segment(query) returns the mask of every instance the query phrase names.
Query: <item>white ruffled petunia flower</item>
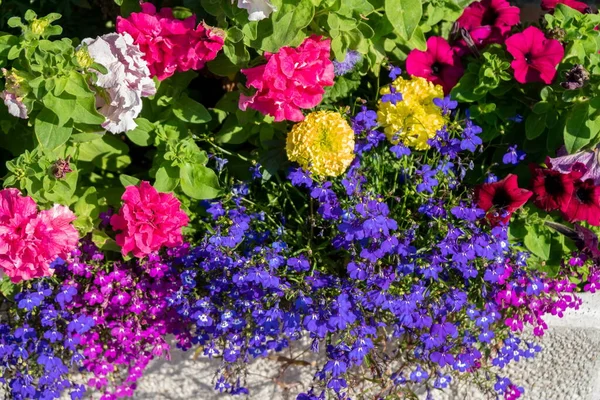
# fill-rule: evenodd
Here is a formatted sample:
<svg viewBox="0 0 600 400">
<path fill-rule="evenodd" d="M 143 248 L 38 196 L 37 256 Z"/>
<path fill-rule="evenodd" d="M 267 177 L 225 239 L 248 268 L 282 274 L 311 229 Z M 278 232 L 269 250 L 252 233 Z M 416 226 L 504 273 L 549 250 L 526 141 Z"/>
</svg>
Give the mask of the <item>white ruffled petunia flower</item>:
<svg viewBox="0 0 600 400">
<path fill-rule="evenodd" d="M 157 91 L 142 53 L 138 46 L 133 43 L 133 38 L 128 34 L 110 33 L 94 39 L 89 38 L 82 41 L 93 60 L 97 63 L 102 65 L 108 70 L 106 74 L 98 72 L 95 86 L 102 89 L 98 90 L 97 101 L 98 111 L 106 117 L 106 121 L 101 125 L 109 132 L 116 134 L 136 129 L 137 125 L 134 121 L 142 110 L 142 97 L 153 96 Z"/>
<path fill-rule="evenodd" d="M 22 119 L 27 119 L 28 117 L 27 109 L 25 105 L 16 95 L 5 90 L 5 91 L 0 92 L 0 97 L 4 102 L 8 109 L 9 114 Z"/>
<path fill-rule="evenodd" d="M 272 12 L 277 11 L 276 7 L 272 5 L 269 0 L 238 0 L 238 4 L 237 4 L 239 8 L 247 9 L 249 14 L 249 21 L 258 21 L 269 17 Z"/>
</svg>

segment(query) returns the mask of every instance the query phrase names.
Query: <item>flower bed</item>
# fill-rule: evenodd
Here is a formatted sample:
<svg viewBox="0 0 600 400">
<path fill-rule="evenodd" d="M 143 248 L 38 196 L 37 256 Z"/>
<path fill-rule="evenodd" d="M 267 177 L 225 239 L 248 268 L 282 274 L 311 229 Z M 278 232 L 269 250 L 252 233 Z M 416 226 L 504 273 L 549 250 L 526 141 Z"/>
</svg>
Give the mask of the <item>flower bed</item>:
<svg viewBox="0 0 600 400">
<path fill-rule="evenodd" d="M 394 0 L 361 2 L 316 0 L 214 0 L 169 2 L 169 7 L 123 0 L 102 3 L 103 14 L 76 9 L 88 27 L 58 26 L 59 13 L 40 16 L 8 0 L 0 23 L 0 64 L 4 77 L 0 85 L 0 154 L 6 161 L 0 200 L 0 386 L 14 399 L 98 396 L 105 400 L 132 396 L 149 362 L 168 355 L 172 345 L 219 361 L 212 383 L 216 391 L 248 396 L 246 368 L 254 359 L 273 357 L 292 346 L 323 355 L 313 366 L 314 378 L 297 399 L 413 398 L 418 387 L 430 398 L 458 378 L 477 383 L 488 393 L 508 399 L 520 398 L 524 388 L 498 372 L 507 364 L 534 357 L 542 347 L 521 334 L 527 326 L 539 338 L 548 328 L 544 317 L 580 307 L 578 292 L 595 292 L 599 284 L 600 168 L 597 145 L 600 141 L 599 16 L 581 1 L 542 1 L 543 17 L 537 24 L 521 24 L 520 9 L 504 0 L 461 1 Z M 54 5 L 66 15 L 76 6 Z"/>
</svg>

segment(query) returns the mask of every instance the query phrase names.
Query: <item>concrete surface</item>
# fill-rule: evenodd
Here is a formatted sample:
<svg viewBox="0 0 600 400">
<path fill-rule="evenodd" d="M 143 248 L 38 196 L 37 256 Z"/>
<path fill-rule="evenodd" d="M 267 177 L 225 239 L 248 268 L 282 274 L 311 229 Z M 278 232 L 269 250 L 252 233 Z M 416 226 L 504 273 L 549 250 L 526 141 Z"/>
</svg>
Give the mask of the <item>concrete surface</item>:
<svg viewBox="0 0 600 400">
<path fill-rule="evenodd" d="M 547 321 L 550 328 L 540 343 L 544 350 L 532 360 L 511 364 L 503 371 L 517 384 L 526 388 L 523 400 L 600 400 L 600 293 L 595 295 L 583 294 L 584 302 L 580 310 L 567 312 L 563 318 L 549 317 Z M 146 375 L 139 383 L 135 400 L 203 400 L 224 399 L 229 396 L 214 392 L 214 373 L 220 363 L 202 358 L 193 359 L 193 354 L 173 351 L 171 361 L 157 360 L 149 368 Z M 282 363 L 270 360 L 260 360 L 249 368 L 247 379 L 251 391 L 250 400 L 293 400 L 303 387 L 299 383 L 309 384 L 312 378 L 313 368 L 309 366 L 291 366 L 279 376 Z M 473 386 L 456 381 L 453 386 L 444 392 L 434 392 L 434 400 L 475 400 L 486 399 L 485 395 Z"/>
</svg>

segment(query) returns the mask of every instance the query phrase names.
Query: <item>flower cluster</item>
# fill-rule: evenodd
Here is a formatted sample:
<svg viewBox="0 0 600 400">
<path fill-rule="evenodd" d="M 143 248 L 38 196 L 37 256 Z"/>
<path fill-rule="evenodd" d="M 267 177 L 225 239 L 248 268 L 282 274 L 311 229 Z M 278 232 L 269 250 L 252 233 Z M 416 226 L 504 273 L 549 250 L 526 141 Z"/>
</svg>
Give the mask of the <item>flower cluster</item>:
<svg viewBox="0 0 600 400">
<path fill-rule="evenodd" d="M 135 129 L 137 125 L 134 120 L 140 113 L 142 109 L 142 98 L 155 95 L 156 89 L 142 53 L 129 34 L 122 34 L 112 33 L 93 39 L 89 38 L 82 41 L 93 61 L 107 68 L 107 73 L 97 72 L 97 79 L 94 85 L 97 89 L 97 99 L 96 103 L 100 113 L 106 117 L 106 121 L 101 125 L 108 131 L 115 134 Z"/>
<path fill-rule="evenodd" d="M 76 293 L 76 289 L 67 284 L 61 286 L 47 281 L 40 281 L 15 296 L 16 308 L 8 312 L 11 317 L 10 323 L 0 322 L 0 387 L 4 386 L 11 399 L 22 400 L 35 398 L 46 399 L 59 399 L 63 391 L 68 390 L 72 400 L 82 399 L 86 391 L 84 385 L 71 380 L 70 374 L 73 370 L 82 366 L 83 355 L 80 343 L 82 335 L 89 331 L 94 324 L 94 320 L 83 315 L 71 312 L 66 307 Z M 62 261 L 53 264 L 58 266 Z"/>
<path fill-rule="evenodd" d="M 70 251 L 76 247 L 80 236 L 72 223 L 77 218 L 66 206 L 56 205 L 48 210 L 38 211 L 36 202 L 30 197 L 25 197 L 16 189 L 5 189 L 0 191 L 0 273 L 4 273 L 15 283 L 25 280 L 51 275 L 50 264 L 58 257 L 67 258 Z"/>
<path fill-rule="evenodd" d="M 82 355 L 81 364 L 89 372 L 88 387 L 104 392 L 103 400 L 132 396 L 137 381 L 150 361 L 155 357 L 168 356 L 169 346 L 166 336 L 177 332 L 183 326 L 172 309 L 168 305 L 167 299 L 176 291 L 180 284 L 178 278 L 159 256 L 154 254 L 143 260 L 135 258 L 129 262 L 106 263 L 103 259 L 103 254 L 92 245 L 84 242 L 81 251 L 77 251 L 72 261 L 63 266 L 57 273 L 68 284 L 64 289 L 70 293 L 66 306 L 70 313 L 83 316 L 93 323 L 92 327 L 80 335 L 79 341 Z"/>
<path fill-rule="evenodd" d="M 492 44 L 506 45 L 506 50 L 513 56 L 511 66 L 514 72 L 514 77 L 519 83 L 540 82 L 551 84 L 556 74 L 556 68 L 564 56 L 564 48 L 558 40 L 547 38 L 539 28 L 531 26 L 521 32 L 510 35 L 511 29 L 520 22 L 520 8 L 511 5 L 505 0 L 484 0 L 474 2 L 467 7 L 456 22 L 461 32 L 460 38 L 451 44 L 441 37 L 434 36 L 427 39 L 427 47 L 426 51 L 412 49 L 407 58 L 406 69 L 410 75 L 422 77 L 443 87 L 446 94 L 457 84 L 465 71 L 460 59 L 472 53 L 479 54 L 480 49 Z"/>
<path fill-rule="evenodd" d="M 591 162 L 597 164 L 595 151 L 554 158 L 547 158 L 547 169 L 540 166 L 532 166 L 532 182 L 534 197 L 534 205 L 546 211 L 560 210 L 563 217 L 570 222 L 585 221 L 594 226 L 600 226 L 600 187 L 594 178 L 595 173 L 589 171 L 587 165 L 577 160 L 585 160 L 588 153 L 594 158 Z"/>
<path fill-rule="evenodd" d="M 118 232 L 116 240 L 124 255 L 132 252 L 135 257 L 142 257 L 159 250 L 164 246 L 169 247 L 174 247 L 182 243 L 182 229 L 188 222 L 188 216 L 182 211 L 180 201 L 169 193 L 160 193 L 147 182 L 143 181 L 137 186 L 128 186 L 122 197 L 124 203 L 119 212 L 110 218 L 110 223 L 113 229 Z"/>
<path fill-rule="evenodd" d="M 171 76 L 177 71 L 181 72 L 202 69 L 206 62 L 214 59 L 223 46 L 225 40 L 218 31 L 203 24 L 196 24 L 196 19 L 194 15 L 182 20 L 176 19 L 173 14 L 173 10 L 169 8 L 163 8 L 157 13 L 156 7 L 151 3 L 141 3 L 142 13 L 133 13 L 127 18 L 117 17 L 117 33 L 127 33 L 133 37 L 134 43 L 140 47 L 152 76 L 156 76 L 159 80 L 163 80 Z"/>
<path fill-rule="evenodd" d="M 381 89 L 382 97 L 378 104 L 377 118 L 380 124 L 384 127 L 384 131 L 389 140 L 393 142 L 400 141 L 406 145 L 421 150 L 429 148 L 428 140 L 434 138 L 437 132 L 445 124 L 441 109 L 435 104 L 433 100 L 443 98 L 442 87 L 419 77 L 413 77 L 409 79 L 398 77 L 388 86 Z"/>
<path fill-rule="evenodd" d="M 346 170 L 354 158 L 354 132 L 346 120 L 338 112 L 321 111 L 308 114 L 304 121 L 297 123 L 288 134 L 286 144 L 286 150 L 289 160 L 297 163 L 314 174 L 320 176 L 339 176 Z"/>
<path fill-rule="evenodd" d="M 300 121 L 305 118 L 300 109 L 306 109 L 314 107 L 320 103 L 325 92 L 324 87 L 333 85 L 334 71 L 334 66 L 330 59 L 330 39 L 323 39 L 318 36 L 314 35 L 306 39 L 298 48 L 283 47 L 275 54 L 265 52 L 266 64 L 251 68 L 242 70 L 247 78 L 246 87 L 256 89 L 255 93 L 251 95 L 240 94 L 239 107 L 242 111 L 251 108 L 274 117 L 276 121 L 288 120 L 293 121 Z"/>
<path fill-rule="evenodd" d="M 289 174 L 290 183 L 304 193 L 317 210 L 317 217 L 307 224 L 297 212 L 298 221 L 285 221 L 281 207 L 266 211 L 253 208 L 254 196 L 246 185 L 235 186 L 230 197 L 207 205 L 208 231 L 197 247 L 179 250 L 182 255 L 173 262 L 181 271 L 182 288 L 169 299 L 180 315 L 194 324 L 193 337 L 179 336 L 180 347 L 186 348 L 198 341 L 207 357 L 221 356 L 225 362 L 218 370 L 215 389 L 234 394 L 248 393 L 240 376 L 240 362 L 280 351 L 301 338 L 310 339 L 312 352 L 324 351 L 328 359 L 318 366 L 312 388 L 299 399 L 325 398 L 326 393 L 344 398 L 352 393 L 354 382 L 369 372 L 362 368 L 366 356 L 380 361 L 378 370 L 392 372 L 376 376 L 388 390 L 378 395 L 410 392 L 410 384 L 423 384 L 431 388 L 445 388 L 455 375 L 534 356 L 541 349 L 533 343 L 523 343 L 511 333 L 530 323 L 539 335 L 546 329 L 543 314 L 558 313 L 580 304 L 576 297 L 561 294 L 567 282 L 544 278 L 527 267 L 527 254 L 514 251 L 508 244 L 508 229 L 504 224 L 493 228 L 484 222 L 485 211 L 472 204 L 459 183 L 471 165 L 467 158 L 481 143 L 476 136 L 482 131 L 467 118 L 462 127 L 441 127 L 429 142 L 428 163 L 401 143 L 390 146 L 377 128 L 376 113 L 364 107 L 351 121 L 356 137 L 355 158 L 341 178 L 322 181 L 309 171 L 298 167 Z M 502 376 L 490 384 L 507 399 L 518 397 L 523 390 Z M 448 99 L 437 99 L 441 112 L 450 114 L 457 104 Z M 482 290 L 470 291 L 465 287 L 483 281 Z M 299 249 L 322 248 L 318 254 Z M 381 164 L 391 166 L 391 171 L 379 168 Z M 403 361 L 400 365 L 393 361 L 400 356 Z M 374 344 L 385 340 L 386 346 Z M 380 335 L 382 328 L 390 334 Z"/>
<path fill-rule="evenodd" d="M 156 253 L 146 259 L 112 263 L 104 260 L 104 256 L 93 244 L 83 241 L 80 249 L 73 250 L 70 261 L 57 260 L 53 265 L 55 269 L 54 279 L 64 283 L 56 285 L 46 281 L 39 281 L 29 290 L 19 293 L 15 298 L 19 311 L 17 322 L 6 325 L 0 324 L 0 364 L 5 368 L 0 376 L 8 384 L 11 395 L 16 399 L 37 398 L 58 399 L 62 391 L 70 387 L 72 399 L 83 398 L 86 386 L 67 380 L 74 369 L 87 374 L 87 387 L 105 393 L 100 399 L 107 400 L 132 396 L 137 381 L 152 358 L 168 356 L 169 346 L 166 335 L 179 333 L 185 324 L 167 302 L 180 286 L 179 275 Z"/>
</svg>

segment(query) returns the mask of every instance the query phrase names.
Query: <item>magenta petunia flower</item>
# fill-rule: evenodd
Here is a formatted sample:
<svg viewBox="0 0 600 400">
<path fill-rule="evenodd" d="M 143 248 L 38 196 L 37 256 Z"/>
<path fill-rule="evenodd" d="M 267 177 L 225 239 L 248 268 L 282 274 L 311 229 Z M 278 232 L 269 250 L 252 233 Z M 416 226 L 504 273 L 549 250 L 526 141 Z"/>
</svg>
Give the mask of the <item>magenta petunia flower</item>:
<svg viewBox="0 0 600 400">
<path fill-rule="evenodd" d="M 213 60 L 224 45 L 224 38 L 215 30 L 203 24 L 196 25 L 196 16 L 193 15 L 183 20 L 176 19 L 171 8 L 162 8 L 158 13 L 156 7 L 150 3 L 141 3 L 142 13 L 133 13 L 127 18 L 117 17 L 117 32 L 130 34 L 145 56 L 151 74 L 161 81 L 171 76 L 177 71 L 181 72 L 201 69 L 207 61 Z"/>
<path fill-rule="evenodd" d="M 146 181 L 142 181 L 139 186 L 128 186 L 122 197 L 124 203 L 118 213 L 112 216 L 110 222 L 114 230 L 119 232 L 116 237 L 117 244 L 122 247 L 122 251 L 124 255 L 130 252 L 136 257 L 142 257 L 159 250 L 162 246 L 171 247 L 177 246 L 183 242 L 182 229 L 188 222 L 188 217 L 181 209 L 181 205 L 178 199 L 171 193 L 160 193 Z"/>
<path fill-rule="evenodd" d="M 424 78 L 434 83 L 442 86 L 447 95 L 460 79 L 464 73 L 464 69 L 460 61 L 459 57 L 444 38 L 435 36 L 427 39 L 427 51 L 413 49 L 409 54 L 406 61 L 406 70 L 411 75 Z"/>
<path fill-rule="evenodd" d="M 242 70 L 247 78 L 247 87 L 256 89 L 255 93 L 249 96 L 241 94 L 239 102 L 239 109 L 244 110 L 251 108 L 274 117 L 276 121 L 288 120 L 293 121 L 300 121 L 304 119 L 301 109 L 313 108 L 320 103 L 325 92 L 324 87 L 334 85 L 334 66 L 330 58 L 330 39 L 323 40 L 320 36 L 312 35 L 296 48 L 282 47 L 277 54 L 265 53 L 267 64 Z"/>
<path fill-rule="evenodd" d="M 38 212 L 36 202 L 30 197 L 23 197 L 17 188 L 0 190 L 0 276 L 3 272 L 15 283 L 22 281 L 51 275 L 50 264 L 58 257 L 67 259 L 71 250 L 76 249 L 79 238 L 78 232 L 72 224 L 76 217 L 66 206 L 56 205 L 51 209 Z"/>
<path fill-rule="evenodd" d="M 556 68 L 564 56 L 564 50 L 559 41 L 552 39 L 547 39 L 542 31 L 535 27 L 529 27 L 522 32 L 512 35 L 506 41 L 507 51 L 514 57 L 514 61 L 510 64 L 514 71 L 515 78 L 519 83 L 542 82 L 547 84 L 551 84 L 556 74 Z"/>
<path fill-rule="evenodd" d="M 579 1 L 575 0 L 541 0 L 541 8 L 546 11 L 553 10 L 558 4 L 562 4 L 574 9 L 582 13 L 586 13 L 590 8 L 590 6 L 584 2 Z"/>
<path fill-rule="evenodd" d="M 491 26 L 482 26 L 468 31 L 470 37 L 477 48 L 482 48 L 489 44 L 498 43 L 504 43 L 504 36 L 500 32 L 500 31 Z M 464 39 L 460 38 L 458 41 L 454 42 L 454 51 L 461 57 L 469 53 L 469 46 Z"/>
<path fill-rule="evenodd" d="M 460 27 L 470 31 L 477 28 L 485 26 L 489 26 L 497 30 L 502 34 L 507 33 L 512 27 L 520 22 L 520 9 L 515 6 L 511 6 L 509 2 L 505 0 L 482 0 L 482 1 L 471 3 L 464 11 L 457 21 Z"/>
</svg>

